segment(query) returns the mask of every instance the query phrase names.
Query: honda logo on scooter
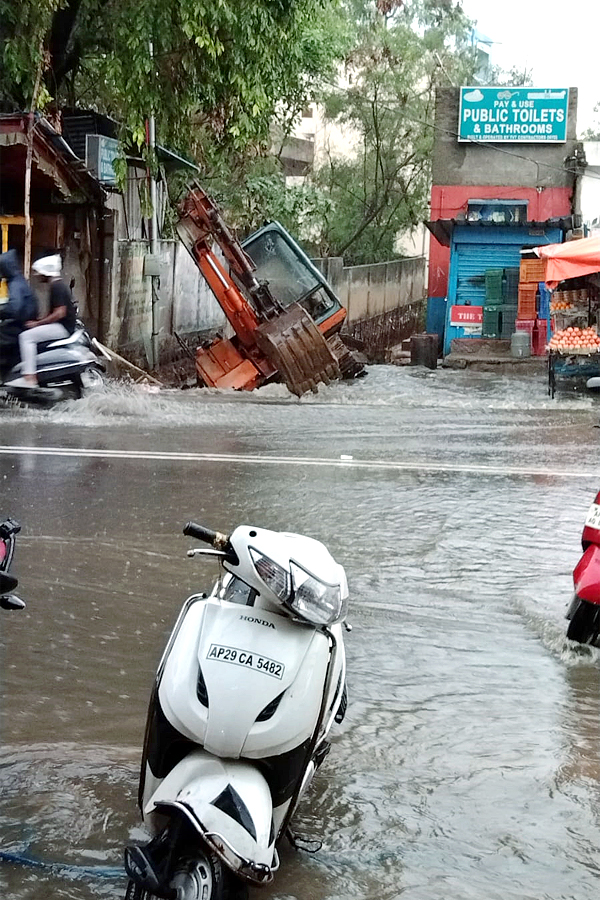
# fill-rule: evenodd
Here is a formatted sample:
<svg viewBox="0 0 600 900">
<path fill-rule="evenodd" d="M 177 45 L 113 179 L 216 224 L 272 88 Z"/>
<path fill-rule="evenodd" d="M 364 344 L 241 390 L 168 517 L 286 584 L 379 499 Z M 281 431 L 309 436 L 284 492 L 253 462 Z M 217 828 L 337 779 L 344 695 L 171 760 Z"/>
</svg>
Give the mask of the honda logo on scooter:
<svg viewBox="0 0 600 900">
<path fill-rule="evenodd" d="M 239 615 L 241 620 L 253 623 L 262 625 L 276 630 L 274 624 L 268 621 L 264 620 L 258 618 L 245 615 Z"/>
</svg>

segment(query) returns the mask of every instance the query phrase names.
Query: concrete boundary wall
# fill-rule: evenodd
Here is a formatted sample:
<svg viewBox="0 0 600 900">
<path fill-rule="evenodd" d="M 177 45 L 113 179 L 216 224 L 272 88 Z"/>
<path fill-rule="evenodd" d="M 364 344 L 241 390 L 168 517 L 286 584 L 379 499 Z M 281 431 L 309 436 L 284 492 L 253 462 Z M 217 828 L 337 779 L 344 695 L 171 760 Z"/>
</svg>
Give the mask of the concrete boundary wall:
<svg viewBox="0 0 600 900">
<path fill-rule="evenodd" d="M 423 328 L 426 310 L 426 257 L 412 257 L 387 262 L 349 267 L 344 267 L 340 258 L 319 259 L 313 261 L 324 275 L 349 313 L 343 330 L 364 342 L 368 355 L 377 358 L 388 348 L 408 337 L 413 333 Z"/>
<path fill-rule="evenodd" d="M 158 331 L 161 349 L 173 345 L 173 334 L 207 335 L 229 327 L 224 314 L 207 284 L 184 246 L 177 240 L 159 242 L 158 250 L 160 278 L 157 288 Z M 152 279 L 144 274 L 144 257 L 151 252 L 147 241 L 117 241 L 115 245 L 110 313 L 106 331 L 107 345 L 141 358 L 149 345 L 152 327 Z"/>
<path fill-rule="evenodd" d="M 343 329 L 366 341 L 368 350 L 378 351 L 394 344 L 417 329 L 425 297 L 425 257 L 415 257 L 370 265 L 344 267 L 341 258 L 314 260 L 348 311 L 348 319 Z M 160 241 L 158 249 L 160 280 L 157 292 L 158 326 L 161 355 L 170 356 L 176 344 L 173 334 L 207 337 L 218 331 L 227 335 L 231 333 L 229 325 L 210 289 L 184 246 L 176 241 Z M 152 279 L 144 274 L 144 258 L 150 251 L 148 242 L 116 240 L 113 246 L 111 303 L 109 313 L 105 318 L 106 343 L 111 347 L 141 360 L 149 350 L 152 322 Z"/>
<path fill-rule="evenodd" d="M 425 275 L 426 263 L 425 257 L 413 257 L 386 262 L 348 267 L 344 267 L 340 258 L 328 258 L 313 260 L 330 284 L 348 311 L 348 324 L 379 316 L 400 307 L 422 301 L 426 295 Z"/>
</svg>

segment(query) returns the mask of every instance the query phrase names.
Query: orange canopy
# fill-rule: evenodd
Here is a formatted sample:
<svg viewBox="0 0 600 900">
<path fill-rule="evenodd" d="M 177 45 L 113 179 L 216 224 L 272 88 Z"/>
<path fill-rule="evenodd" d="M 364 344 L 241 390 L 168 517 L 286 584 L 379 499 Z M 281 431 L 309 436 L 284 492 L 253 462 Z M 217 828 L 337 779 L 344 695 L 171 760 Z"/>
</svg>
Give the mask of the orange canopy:
<svg viewBox="0 0 600 900">
<path fill-rule="evenodd" d="M 540 257 L 546 260 L 546 275 L 545 280 L 549 289 L 553 290 L 560 281 L 593 273 L 600 272 L 600 237 L 591 237 L 558 244 L 552 244 L 535 248 L 535 253 Z"/>
</svg>

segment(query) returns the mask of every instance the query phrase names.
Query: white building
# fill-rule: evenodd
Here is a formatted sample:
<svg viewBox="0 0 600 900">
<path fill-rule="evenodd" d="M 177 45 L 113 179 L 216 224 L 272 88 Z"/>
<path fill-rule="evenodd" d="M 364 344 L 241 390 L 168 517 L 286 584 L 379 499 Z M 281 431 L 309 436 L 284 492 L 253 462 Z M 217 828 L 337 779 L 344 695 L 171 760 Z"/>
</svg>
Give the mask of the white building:
<svg viewBox="0 0 600 900">
<path fill-rule="evenodd" d="M 600 142 L 594 141 L 585 141 L 583 146 L 587 163 L 581 182 L 581 207 L 583 223 L 588 228 L 590 236 L 600 236 Z"/>
</svg>

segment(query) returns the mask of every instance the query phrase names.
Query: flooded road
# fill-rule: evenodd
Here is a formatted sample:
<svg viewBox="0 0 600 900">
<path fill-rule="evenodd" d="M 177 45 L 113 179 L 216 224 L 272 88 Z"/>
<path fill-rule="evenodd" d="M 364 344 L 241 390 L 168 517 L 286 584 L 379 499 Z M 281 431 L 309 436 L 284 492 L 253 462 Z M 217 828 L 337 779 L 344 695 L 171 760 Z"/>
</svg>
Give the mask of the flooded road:
<svg viewBox="0 0 600 900">
<path fill-rule="evenodd" d="M 14 568 L 29 606 L 24 613 L 1 615 L 0 852 L 26 855 L 31 866 L 0 864 L 0 895 L 8 900 L 122 898 L 126 881 L 118 874 L 124 842 L 139 835 L 136 801 L 138 768 L 148 695 L 164 642 L 186 595 L 213 583 L 213 565 L 184 557 L 190 542 L 180 531 L 189 518 L 226 531 L 241 523 L 306 533 L 325 542 L 349 575 L 351 632 L 347 639 L 350 710 L 296 823 L 299 832 L 322 837 L 324 848 L 313 856 L 283 848 L 281 869 L 272 887 L 250 895 L 268 900 L 385 900 L 402 896 L 410 900 L 595 900 L 600 878 L 600 654 L 566 645 L 564 616 L 585 513 L 599 485 L 600 402 L 576 395 L 548 400 L 542 379 L 520 380 L 483 374 L 374 367 L 364 381 L 330 386 L 299 402 L 277 385 L 247 396 L 195 391 L 147 394 L 121 387 L 51 411 L 0 411 L 0 512 L 22 522 Z"/>
</svg>

